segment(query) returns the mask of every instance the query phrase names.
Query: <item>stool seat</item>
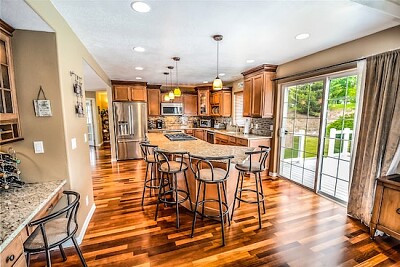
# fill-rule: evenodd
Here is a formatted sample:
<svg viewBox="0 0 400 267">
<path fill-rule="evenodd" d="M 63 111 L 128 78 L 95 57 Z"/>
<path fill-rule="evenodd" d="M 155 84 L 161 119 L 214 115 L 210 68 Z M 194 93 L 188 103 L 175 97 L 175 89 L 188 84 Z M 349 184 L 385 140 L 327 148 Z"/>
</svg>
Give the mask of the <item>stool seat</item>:
<svg viewBox="0 0 400 267">
<path fill-rule="evenodd" d="M 187 170 L 188 167 L 187 167 L 186 163 L 174 161 L 167 161 L 169 162 L 165 162 L 161 163 L 159 168 L 162 172 L 171 173 L 175 173 Z"/>
<path fill-rule="evenodd" d="M 202 181 L 211 183 L 214 182 L 219 182 L 226 179 L 227 175 L 227 171 L 223 169 L 219 168 L 213 168 L 213 170 L 209 169 L 203 169 L 199 170 L 199 180 L 203 180 Z"/>
<path fill-rule="evenodd" d="M 241 163 L 237 163 L 235 166 L 235 168 L 241 171 L 248 172 L 261 172 L 265 170 L 265 167 L 262 166 L 260 162 L 252 162 L 251 165 L 251 169 L 250 166 L 250 161 L 246 160 L 245 162 Z"/>
</svg>

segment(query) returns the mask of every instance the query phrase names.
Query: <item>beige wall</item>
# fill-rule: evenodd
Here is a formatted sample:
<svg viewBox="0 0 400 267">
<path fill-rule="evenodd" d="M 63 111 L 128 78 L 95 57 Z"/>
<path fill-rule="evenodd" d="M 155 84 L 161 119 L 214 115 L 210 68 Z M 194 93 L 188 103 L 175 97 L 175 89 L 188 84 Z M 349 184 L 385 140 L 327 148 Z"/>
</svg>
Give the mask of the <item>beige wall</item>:
<svg viewBox="0 0 400 267">
<path fill-rule="evenodd" d="M 26 31 L 20 30 L 16 30 L 12 39 L 12 43 L 15 71 L 15 77 L 21 124 L 24 140 L 11 144 L 16 150 L 21 161 L 20 167 L 23 180 L 27 182 L 68 179 L 69 176 L 65 144 L 64 125 L 63 126 L 61 95 L 58 74 L 58 65 L 57 56 L 56 37 L 54 33 Z M 36 117 L 34 113 L 32 101 L 36 98 L 41 85 L 46 95 L 47 99 L 51 101 L 52 117 Z M 33 148 L 33 141 L 43 141 L 45 154 L 35 154 Z"/>
<path fill-rule="evenodd" d="M 74 108 L 76 97 L 73 92 L 73 79 L 70 75 L 70 70 L 83 77 L 83 61 L 86 61 L 90 66 L 105 83 L 110 86 L 110 81 L 105 73 L 90 54 L 52 4 L 50 0 L 25 0 L 55 31 L 57 47 L 57 57 L 59 69 L 58 75 L 61 99 L 61 104 L 63 116 L 62 120 L 64 125 L 64 142 L 58 145 L 65 147 L 67 159 L 66 163 L 68 171 L 68 180 L 70 188 L 79 192 L 82 199 L 80 209 L 78 216 L 79 224 L 82 225 L 88 215 L 91 208 L 94 204 L 93 199 L 93 194 L 89 156 L 89 148 L 88 144 L 84 142 L 84 135 L 86 132 L 86 117 L 77 117 Z M 71 148 L 71 139 L 76 139 L 77 146 L 75 150 Z"/>
</svg>

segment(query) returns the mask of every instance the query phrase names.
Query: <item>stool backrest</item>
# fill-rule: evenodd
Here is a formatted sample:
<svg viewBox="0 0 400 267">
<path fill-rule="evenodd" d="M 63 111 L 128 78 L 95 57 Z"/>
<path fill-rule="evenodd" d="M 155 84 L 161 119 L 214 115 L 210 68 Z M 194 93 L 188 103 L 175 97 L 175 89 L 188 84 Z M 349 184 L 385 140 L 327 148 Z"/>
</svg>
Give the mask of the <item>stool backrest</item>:
<svg viewBox="0 0 400 267">
<path fill-rule="evenodd" d="M 231 159 L 235 157 L 232 155 L 227 156 L 209 157 L 194 156 L 190 154 L 189 155 L 190 168 L 194 174 L 196 180 L 197 179 L 201 179 L 200 174 L 200 170 L 205 168 L 202 166 L 206 165 L 210 170 L 211 168 L 211 174 L 212 176 L 211 181 L 215 181 L 214 172 L 214 167 L 211 161 L 219 161 L 226 162 L 227 164 L 226 174 L 224 178 L 221 180 L 225 180 L 228 178 L 229 174 Z M 196 159 L 197 163 L 193 163 L 192 159 Z"/>
<path fill-rule="evenodd" d="M 155 159 L 155 150 L 158 146 L 157 145 L 153 145 L 147 142 L 141 142 L 139 143 L 142 153 L 142 155 L 145 161 L 147 162 L 148 160 L 148 156 L 153 155 Z"/>
<path fill-rule="evenodd" d="M 188 152 L 180 151 L 167 151 L 156 148 L 155 151 L 155 159 L 158 164 L 159 168 L 161 163 L 167 163 L 167 169 L 169 173 L 171 170 L 170 162 L 173 161 L 176 156 L 181 157 L 182 159 L 180 162 L 180 166 L 179 171 L 183 171 L 182 170 L 185 165 L 183 165 L 183 158 L 184 156 L 189 154 Z"/>
<path fill-rule="evenodd" d="M 252 156 L 255 155 L 259 155 L 259 157 L 258 161 L 260 165 L 260 169 L 263 170 L 265 169 L 265 163 L 270 151 L 270 147 L 259 145 L 260 150 L 257 150 L 245 152 L 246 155 L 249 155 L 249 170 L 253 169 L 252 168 Z"/>
</svg>

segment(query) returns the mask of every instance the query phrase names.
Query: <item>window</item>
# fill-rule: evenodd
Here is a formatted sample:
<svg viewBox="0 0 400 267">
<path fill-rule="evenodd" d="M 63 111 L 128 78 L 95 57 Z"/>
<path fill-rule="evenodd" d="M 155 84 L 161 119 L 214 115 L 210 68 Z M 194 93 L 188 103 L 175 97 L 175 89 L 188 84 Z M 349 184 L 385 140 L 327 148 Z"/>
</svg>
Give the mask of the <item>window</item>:
<svg viewBox="0 0 400 267">
<path fill-rule="evenodd" d="M 242 126 L 244 126 L 245 122 L 245 120 L 243 116 L 243 91 L 239 92 L 234 93 L 234 103 L 235 107 L 234 116 L 234 124 Z"/>
</svg>

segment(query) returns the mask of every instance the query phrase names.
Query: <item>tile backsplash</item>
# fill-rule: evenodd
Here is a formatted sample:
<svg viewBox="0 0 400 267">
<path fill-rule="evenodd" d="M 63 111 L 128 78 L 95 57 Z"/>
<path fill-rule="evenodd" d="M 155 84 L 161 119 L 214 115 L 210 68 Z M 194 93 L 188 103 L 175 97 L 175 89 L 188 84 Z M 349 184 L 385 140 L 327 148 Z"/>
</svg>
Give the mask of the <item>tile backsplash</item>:
<svg viewBox="0 0 400 267">
<path fill-rule="evenodd" d="M 272 135 L 272 131 L 270 130 L 270 126 L 273 125 L 273 119 L 267 118 L 253 118 L 252 117 L 251 122 L 253 125 L 253 129 L 250 131 L 254 134 L 266 136 L 270 136 Z M 256 128 L 256 123 L 258 126 L 257 130 Z"/>
</svg>

